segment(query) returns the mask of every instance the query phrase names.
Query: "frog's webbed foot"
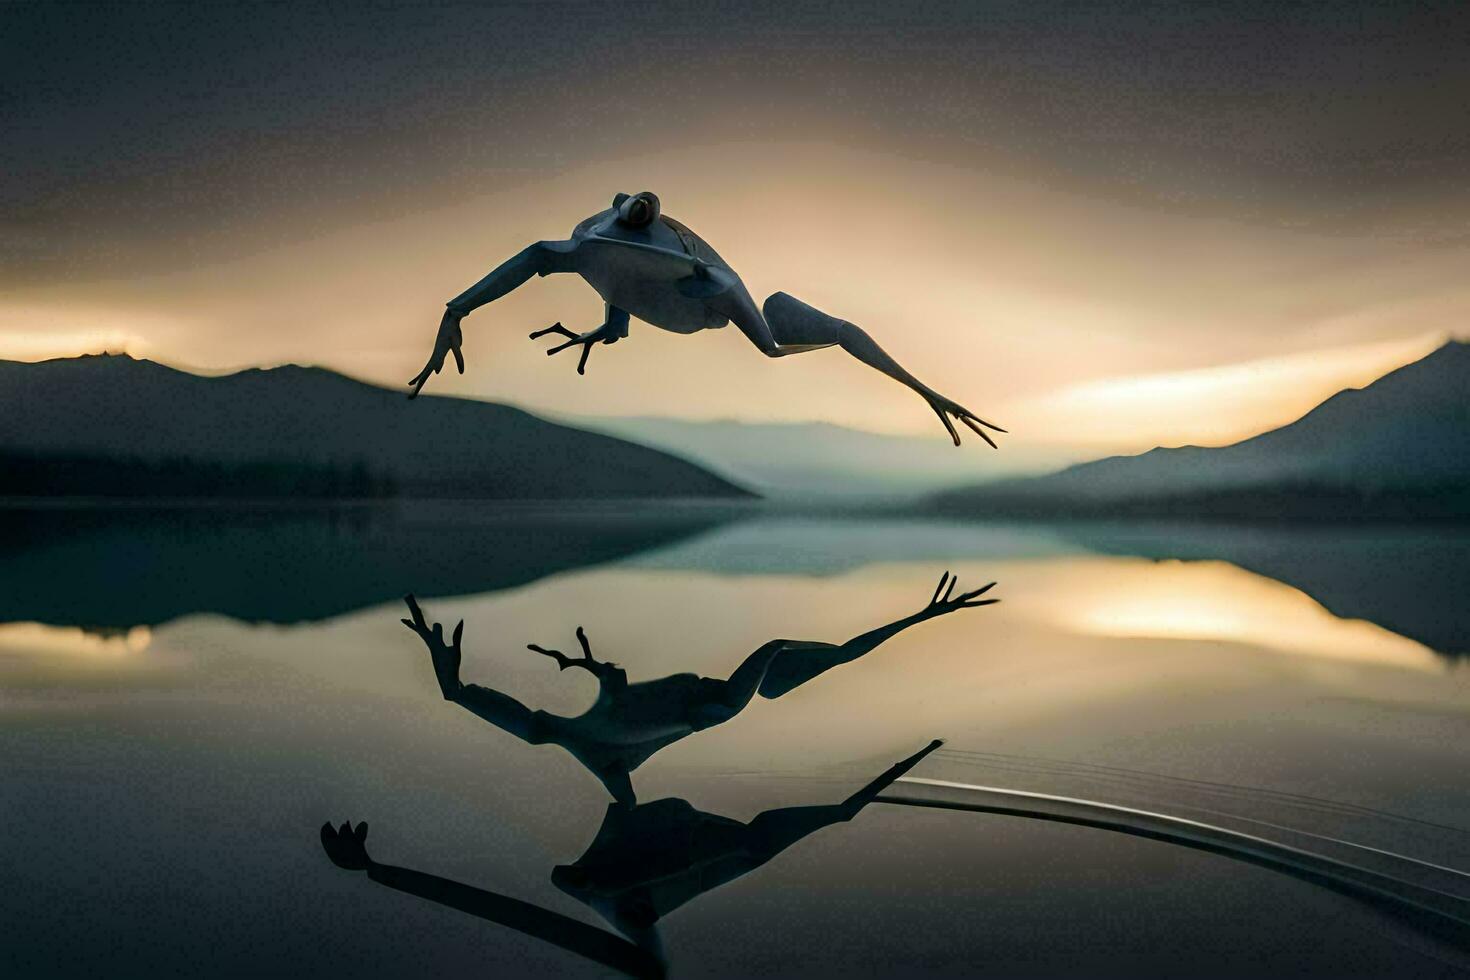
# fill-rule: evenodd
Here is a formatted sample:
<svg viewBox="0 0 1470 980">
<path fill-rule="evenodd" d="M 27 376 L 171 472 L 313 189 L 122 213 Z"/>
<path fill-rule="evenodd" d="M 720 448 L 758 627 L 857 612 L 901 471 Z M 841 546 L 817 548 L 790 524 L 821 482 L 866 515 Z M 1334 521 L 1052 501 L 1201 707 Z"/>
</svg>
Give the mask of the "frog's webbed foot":
<svg viewBox="0 0 1470 980">
<path fill-rule="evenodd" d="M 408 593 L 404 598 L 412 618 L 407 618 L 400 620 L 424 642 L 430 653 L 435 674 L 445 700 L 454 701 L 458 699 L 462 686 L 459 677 L 462 654 L 461 642 L 464 624 L 462 619 L 455 628 L 450 641 L 445 641 L 442 624 L 434 623 L 431 628 L 414 596 Z"/>
<path fill-rule="evenodd" d="M 349 821 L 344 821 L 339 828 L 334 828 L 329 821 L 324 823 L 320 830 L 320 838 L 324 850 L 335 865 L 346 870 L 362 871 L 368 869 L 373 863 L 365 848 L 365 840 L 368 830 L 368 823 L 361 822 L 354 828 Z"/>
<path fill-rule="evenodd" d="M 571 657 L 558 650 L 548 649 L 536 644 L 528 644 L 527 649 L 552 659 L 557 663 L 559 670 L 565 670 L 570 667 L 580 667 L 604 681 L 614 680 L 624 672 L 614 663 L 597 660 L 591 653 L 589 641 L 583 628 L 579 625 L 574 633 L 582 650 L 582 657 Z"/>
<path fill-rule="evenodd" d="M 579 334 L 566 328 L 559 322 L 541 330 L 530 333 L 530 339 L 537 339 L 548 334 L 557 334 L 568 338 L 565 342 L 547 350 L 548 357 L 581 344 L 582 352 L 577 369 L 578 375 L 585 375 L 585 369 L 593 344 L 612 344 L 628 335 L 629 314 L 609 306 L 605 323 L 590 332 Z"/>
<path fill-rule="evenodd" d="M 929 603 L 920 611 L 919 615 L 929 618 L 941 616 L 958 610 L 1000 603 L 999 599 L 983 599 L 979 598 L 995 586 L 997 582 L 991 582 L 977 589 L 954 595 L 957 578 L 946 571 L 943 575 Z"/>
<path fill-rule="evenodd" d="M 930 389 L 925 388 L 918 391 L 940 419 L 956 446 L 962 445 L 957 429 L 948 417 L 952 415 L 980 437 L 992 448 L 997 448 L 995 441 L 980 426 L 986 427 L 1005 434 L 1006 430 L 979 417 L 966 408 Z"/>
</svg>

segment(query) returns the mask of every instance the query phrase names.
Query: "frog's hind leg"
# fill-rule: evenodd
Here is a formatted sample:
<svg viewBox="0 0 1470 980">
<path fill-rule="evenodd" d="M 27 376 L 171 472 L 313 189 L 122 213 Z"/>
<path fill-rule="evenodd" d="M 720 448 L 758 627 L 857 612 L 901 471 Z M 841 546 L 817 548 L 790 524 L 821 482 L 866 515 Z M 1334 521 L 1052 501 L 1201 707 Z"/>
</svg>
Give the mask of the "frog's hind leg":
<svg viewBox="0 0 1470 980">
<path fill-rule="evenodd" d="M 1005 430 L 983 419 L 919 381 L 896 361 L 866 332 L 852 323 L 829 315 L 783 292 L 773 293 L 758 311 L 745 289 L 732 289 L 712 302 L 719 312 L 729 317 L 764 354 L 777 357 L 837 346 L 864 363 L 907 386 L 922 396 L 942 421 L 956 445 L 961 444 L 958 432 L 948 416 L 953 415 L 994 448 L 996 444 L 981 426 L 1001 432 Z"/>
</svg>

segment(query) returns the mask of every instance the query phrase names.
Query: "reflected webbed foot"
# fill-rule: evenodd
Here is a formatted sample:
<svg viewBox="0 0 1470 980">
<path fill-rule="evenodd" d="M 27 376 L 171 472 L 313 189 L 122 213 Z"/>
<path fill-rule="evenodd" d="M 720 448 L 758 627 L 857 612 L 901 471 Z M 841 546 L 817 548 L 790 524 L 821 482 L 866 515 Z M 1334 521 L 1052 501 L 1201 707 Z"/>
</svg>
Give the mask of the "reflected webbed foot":
<svg viewBox="0 0 1470 980">
<path fill-rule="evenodd" d="M 464 623 L 462 619 L 454 630 L 451 642 L 445 643 L 442 624 L 436 623 L 430 628 L 414 596 L 410 594 L 404 597 L 412 618 L 400 620 L 421 638 L 430 652 L 437 680 L 444 698 L 451 701 L 456 700 L 462 685 L 459 679 L 459 673 L 462 656 L 460 644 Z"/>
<path fill-rule="evenodd" d="M 348 821 L 341 823 L 340 828 L 334 828 L 329 821 L 322 825 L 320 835 L 322 846 L 333 863 L 343 869 L 356 871 L 367 870 L 372 862 L 365 849 L 365 841 L 368 831 L 368 823 L 360 822 L 354 829 Z"/>
<path fill-rule="evenodd" d="M 608 677 L 621 671 L 615 664 L 596 660 L 590 652 L 590 644 L 583 627 L 579 626 L 576 629 L 576 637 L 584 654 L 580 657 L 570 657 L 558 650 L 548 649 L 536 644 L 528 644 L 527 648 L 544 656 L 549 657 L 556 661 L 560 671 L 572 667 L 580 667 L 601 678 Z"/>
<path fill-rule="evenodd" d="M 953 594 L 958 578 L 947 571 L 942 576 L 933 596 L 921 613 L 926 616 L 937 617 L 962 609 L 979 607 L 999 603 L 999 599 L 978 599 L 998 583 L 992 582 L 974 590 L 957 595 Z"/>
</svg>

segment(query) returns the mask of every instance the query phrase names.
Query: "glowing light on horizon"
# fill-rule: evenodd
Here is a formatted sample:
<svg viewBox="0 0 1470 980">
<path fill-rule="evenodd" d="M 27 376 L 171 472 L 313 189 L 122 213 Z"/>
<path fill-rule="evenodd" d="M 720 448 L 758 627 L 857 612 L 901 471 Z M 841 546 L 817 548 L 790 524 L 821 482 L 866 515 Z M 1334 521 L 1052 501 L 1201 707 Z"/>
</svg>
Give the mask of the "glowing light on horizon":
<svg viewBox="0 0 1470 980">
<path fill-rule="evenodd" d="M 1013 425 L 1052 441 L 1070 441 L 1134 452 L 1158 446 L 1225 445 L 1294 421 L 1340 390 L 1365 386 L 1388 372 L 1427 355 L 1447 339 L 1443 334 L 1425 334 L 1414 338 L 1322 350 L 1189 371 L 1113 378 L 1072 387 L 1007 409 Z"/>
<path fill-rule="evenodd" d="M 107 352 L 130 354 L 136 356 L 155 356 L 156 347 L 147 339 L 165 327 L 172 329 L 178 321 L 174 318 L 156 314 L 146 315 L 117 309 L 101 308 L 72 309 L 60 304 L 53 305 L 34 303 L 20 306 L 0 305 L 0 359 L 30 362 Z"/>
<path fill-rule="evenodd" d="M 1076 580 L 1057 583 L 1067 594 L 1051 603 L 1049 618 L 1078 633 L 1111 637 L 1233 642 L 1316 658 L 1375 663 L 1417 670 L 1439 671 L 1441 662 L 1431 650 L 1414 641 L 1364 621 L 1340 619 L 1299 590 L 1220 561 L 1187 562 L 1107 559 L 1111 567 L 1105 576 L 1078 566 Z"/>
<path fill-rule="evenodd" d="M 129 658 L 148 649 L 153 639 L 152 630 L 146 626 L 136 626 L 124 632 L 107 634 L 89 632 L 77 627 L 61 627 L 31 622 L 0 624 L 0 655 L 74 659 L 90 661 L 112 661 Z"/>
</svg>

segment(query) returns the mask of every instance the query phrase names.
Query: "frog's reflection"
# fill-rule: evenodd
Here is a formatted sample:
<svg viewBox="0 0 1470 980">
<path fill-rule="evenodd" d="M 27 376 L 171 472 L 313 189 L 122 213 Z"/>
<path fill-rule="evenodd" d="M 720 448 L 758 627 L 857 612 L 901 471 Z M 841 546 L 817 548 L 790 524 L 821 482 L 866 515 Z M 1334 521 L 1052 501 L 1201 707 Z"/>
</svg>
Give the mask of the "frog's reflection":
<svg viewBox="0 0 1470 980">
<path fill-rule="evenodd" d="M 660 918 L 706 892 L 756 869 L 804 837 L 835 823 L 849 820 L 942 743 L 937 740 L 893 766 L 838 804 L 769 809 L 746 823 L 698 810 L 685 800 L 670 798 L 630 807 L 610 804 L 593 842 L 576 862 L 554 868 L 551 879 L 560 889 L 595 910 L 631 942 L 606 931 L 536 905 L 415 870 L 380 863 L 369 857 L 365 845 L 367 824 L 321 827 L 322 846 L 337 867 L 365 872 L 378 883 L 502 924 L 634 976 L 661 976 L 667 971 L 656 926 Z"/>
<path fill-rule="evenodd" d="M 557 744 L 569 752 L 602 781 L 615 800 L 628 807 L 637 803 L 629 774 L 659 750 L 691 734 L 722 723 L 737 715 L 756 694 L 775 699 L 834 667 L 858 659 L 908 627 L 963 609 L 993 604 L 999 600 L 979 598 L 996 583 L 955 595 L 956 580 L 946 572 L 928 603 L 917 612 L 840 643 L 774 639 L 755 651 L 725 680 L 682 673 L 647 682 L 629 683 L 625 672 L 614 664 L 594 659 L 583 628 L 575 630 L 583 654 L 576 658 L 532 644 L 528 648 L 555 660 L 559 668 L 578 667 L 598 678 L 599 692 L 594 705 L 581 716 L 567 717 L 530 709 L 505 693 L 460 681 L 462 620 L 447 643 L 440 624 L 429 625 L 413 596 L 405 597 L 412 618 L 402 621 L 428 645 L 442 696 L 530 744 Z"/>
</svg>

